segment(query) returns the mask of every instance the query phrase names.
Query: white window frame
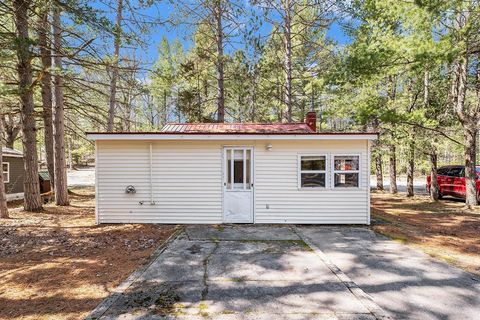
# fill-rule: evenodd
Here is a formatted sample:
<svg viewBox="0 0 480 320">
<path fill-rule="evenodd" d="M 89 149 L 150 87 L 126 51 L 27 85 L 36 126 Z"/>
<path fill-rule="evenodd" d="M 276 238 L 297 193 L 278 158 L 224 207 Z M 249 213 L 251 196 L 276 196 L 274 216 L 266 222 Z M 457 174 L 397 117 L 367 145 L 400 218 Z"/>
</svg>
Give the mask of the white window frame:
<svg viewBox="0 0 480 320">
<path fill-rule="evenodd" d="M 7 179 L 4 179 L 4 183 L 9 183 L 9 178 L 10 176 L 9 171 L 10 173 L 9 166 L 9 162 L 2 162 L 3 165 L 5 165 L 6 163 L 7 167 L 7 171 L 3 171 L 3 166 L 2 169 L 2 176 L 5 173 L 7 173 Z"/>
<path fill-rule="evenodd" d="M 324 190 L 328 188 L 329 176 L 329 172 L 328 168 L 329 164 L 328 158 L 328 154 L 312 153 L 303 153 L 297 155 L 297 186 L 299 190 Z M 324 173 L 325 175 L 325 186 L 323 187 L 302 187 L 301 182 L 301 174 L 303 173 Z M 304 157 L 309 157 L 307 156 L 325 157 L 325 170 L 302 170 L 301 167 L 301 158 Z"/>
<path fill-rule="evenodd" d="M 361 158 L 361 154 L 355 154 L 350 153 L 346 154 L 332 154 L 331 159 L 331 169 L 332 167 L 331 173 L 332 171 L 331 178 L 331 187 L 334 189 L 346 189 L 350 190 L 355 189 L 360 189 L 361 187 L 361 167 L 362 163 Z M 335 170 L 335 157 L 339 156 L 337 157 L 347 156 L 354 157 L 358 157 L 358 170 Z M 357 173 L 358 175 L 358 180 L 357 187 L 335 187 L 335 174 L 338 174 L 336 173 L 340 174 Z"/>
<path fill-rule="evenodd" d="M 231 146 L 226 144 L 223 148 L 222 172 L 223 176 L 222 181 L 222 188 L 227 192 L 251 192 L 253 189 L 255 184 L 254 179 L 254 148 L 251 146 L 235 145 Z M 246 157 L 246 151 L 250 149 L 250 186 L 251 187 L 247 188 L 246 177 L 246 161 L 243 162 L 244 170 L 243 188 L 235 189 L 236 188 L 227 189 L 228 179 L 228 169 L 226 168 L 228 155 L 227 154 L 228 150 L 232 150 L 232 157 L 235 150 L 239 150 L 244 151 L 243 156 Z M 232 165 L 231 169 L 233 173 L 233 164 Z"/>
</svg>

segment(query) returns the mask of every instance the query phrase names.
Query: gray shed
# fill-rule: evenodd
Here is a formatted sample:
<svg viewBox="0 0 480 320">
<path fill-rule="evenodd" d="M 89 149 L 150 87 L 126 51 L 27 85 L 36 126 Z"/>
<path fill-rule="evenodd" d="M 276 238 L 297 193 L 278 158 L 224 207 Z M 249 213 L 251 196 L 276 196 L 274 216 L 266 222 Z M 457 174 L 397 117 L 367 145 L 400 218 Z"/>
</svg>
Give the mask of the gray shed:
<svg viewBox="0 0 480 320">
<path fill-rule="evenodd" d="M 7 196 L 7 200 L 22 199 L 24 191 L 23 189 L 24 175 L 23 152 L 9 148 L 4 147 L 2 150 L 2 154 L 3 166 L 2 170 Z"/>
</svg>

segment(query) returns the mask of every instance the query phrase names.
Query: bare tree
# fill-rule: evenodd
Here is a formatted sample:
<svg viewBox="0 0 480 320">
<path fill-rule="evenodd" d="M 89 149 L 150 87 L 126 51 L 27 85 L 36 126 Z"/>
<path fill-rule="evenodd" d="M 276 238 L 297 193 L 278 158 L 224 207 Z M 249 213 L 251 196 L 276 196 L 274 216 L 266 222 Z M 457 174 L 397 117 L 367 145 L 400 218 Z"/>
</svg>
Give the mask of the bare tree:
<svg viewBox="0 0 480 320">
<path fill-rule="evenodd" d="M 29 30 L 28 10 L 31 4 L 29 0 L 13 0 L 14 17 L 16 29 L 17 43 L 16 51 L 18 60 L 17 65 L 17 70 L 19 83 L 18 87 L 21 104 L 22 134 L 23 133 L 22 139 L 24 151 L 24 167 L 25 171 L 24 184 L 24 208 L 28 211 L 38 211 L 42 210 L 38 174 L 38 161 L 36 139 L 36 127 L 34 115 L 34 107 L 32 81 L 31 52 L 31 41 L 28 34 Z"/>
<path fill-rule="evenodd" d="M 63 79 L 61 74 L 62 70 L 62 62 L 61 49 L 62 45 L 61 40 L 60 14 L 61 14 L 59 5 L 55 5 L 53 9 L 53 38 L 55 55 L 54 56 L 54 64 L 56 71 L 54 77 L 54 117 L 53 121 L 54 137 L 54 141 L 55 179 L 55 204 L 64 206 L 69 204 L 67 184 L 65 150 L 65 126 L 63 87 Z"/>
</svg>

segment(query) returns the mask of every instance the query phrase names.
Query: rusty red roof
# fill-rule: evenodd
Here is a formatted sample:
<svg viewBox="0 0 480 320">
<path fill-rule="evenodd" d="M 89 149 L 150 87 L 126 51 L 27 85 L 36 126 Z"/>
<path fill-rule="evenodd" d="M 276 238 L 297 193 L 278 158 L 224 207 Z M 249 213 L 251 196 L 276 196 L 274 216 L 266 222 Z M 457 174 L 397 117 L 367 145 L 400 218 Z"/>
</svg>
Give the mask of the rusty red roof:
<svg viewBox="0 0 480 320">
<path fill-rule="evenodd" d="M 290 133 L 294 134 L 299 133 L 315 133 L 306 123 L 279 123 L 271 124 L 249 123 L 168 123 L 161 129 L 161 133 L 206 133 L 204 134 L 214 133 L 235 134 L 240 133 L 263 134 Z"/>
</svg>

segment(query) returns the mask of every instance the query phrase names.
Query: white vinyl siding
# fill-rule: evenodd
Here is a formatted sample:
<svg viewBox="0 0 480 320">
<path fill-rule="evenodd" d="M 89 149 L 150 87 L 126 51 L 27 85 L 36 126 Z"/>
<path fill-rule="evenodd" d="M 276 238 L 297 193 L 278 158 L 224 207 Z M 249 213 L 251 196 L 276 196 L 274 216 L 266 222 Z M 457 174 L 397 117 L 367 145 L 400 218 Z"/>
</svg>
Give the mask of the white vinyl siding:
<svg viewBox="0 0 480 320">
<path fill-rule="evenodd" d="M 201 142 L 176 142 L 134 141 L 130 142 L 122 141 L 97 141 L 98 204 L 98 223 L 142 222 L 147 223 L 222 223 L 221 152 L 217 144 Z M 153 204 L 150 203 L 150 174 L 149 143 L 152 143 L 152 165 Z M 136 194 L 125 194 L 125 187 L 132 184 L 136 189 Z"/>
<path fill-rule="evenodd" d="M 97 141 L 97 218 L 99 223 L 222 223 L 222 151 L 224 146 L 242 145 L 254 147 L 254 223 L 354 224 L 369 224 L 368 148 L 367 140 L 336 140 L 332 135 L 332 140 L 310 141 L 269 141 L 265 140 L 249 141 Z M 299 188 L 298 181 L 299 164 L 298 157 L 303 154 L 325 155 L 327 159 L 327 176 L 332 175 L 330 160 L 334 154 L 360 155 L 360 184 L 358 188 L 345 188 L 333 189 L 329 182 L 325 188 Z M 150 204 L 150 169 L 149 146 L 152 142 L 152 170 L 153 200 L 154 204 Z M 136 194 L 125 194 L 125 188 L 132 184 L 136 189 Z M 266 147 L 270 142 L 272 149 L 267 152 Z"/>
<path fill-rule="evenodd" d="M 267 151 L 260 146 L 255 150 L 256 157 L 255 168 L 255 223 L 287 223 L 310 224 L 368 224 L 368 200 L 369 188 L 367 160 L 367 141 L 275 141 L 271 151 Z M 360 156 L 360 183 L 359 188 L 332 188 L 331 184 L 327 184 L 327 188 L 298 188 L 298 155 L 316 153 L 327 156 L 327 164 L 334 154 L 352 154 Z M 331 165 L 327 165 L 327 177 L 333 175 Z"/>
</svg>

